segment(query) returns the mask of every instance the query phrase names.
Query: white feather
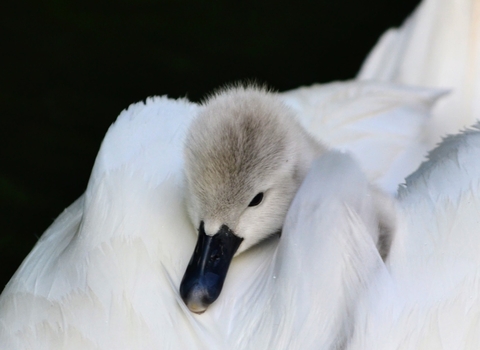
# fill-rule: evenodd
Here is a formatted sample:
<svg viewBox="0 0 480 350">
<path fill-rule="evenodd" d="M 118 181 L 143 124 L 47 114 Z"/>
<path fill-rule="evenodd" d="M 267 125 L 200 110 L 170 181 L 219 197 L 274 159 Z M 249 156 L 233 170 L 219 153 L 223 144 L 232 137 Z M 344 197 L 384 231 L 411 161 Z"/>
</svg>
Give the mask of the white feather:
<svg viewBox="0 0 480 350">
<path fill-rule="evenodd" d="M 395 193 L 399 183 L 403 182 L 404 178 L 414 171 L 423 160 L 430 147 L 424 139 L 425 128 L 428 124 L 431 109 L 444 94 L 441 90 L 408 87 L 386 83 L 350 81 L 348 82 L 337 82 L 296 89 L 281 94 L 285 102 L 296 111 L 302 125 L 314 135 L 328 146 L 337 149 L 350 152 L 358 161 L 370 180 L 385 191 Z"/>
<path fill-rule="evenodd" d="M 358 78 L 450 89 L 454 92 L 436 105 L 433 120 L 424 132 L 429 109 L 442 92 L 370 82 L 337 83 L 295 90 L 282 95 L 311 134 L 333 147 L 353 152 L 359 166 L 348 156 L 331 151 L 315 163 L 290 208 L 281 240 L 269 240 L 235 258 L 220 298 L 201 316 L 190 313 L 178 294 L 178 287 L 196 237 L 185 210 L 182 147 L 190 123 L 199 107 L 184 100 L 173 101 L 163 97 L 130 106 L 110 129 L 99 152 L 86 193 L 63 212 L 45 233 L 0 295 L 0 349 L 190 349 L 315 348 L 344 347 L 354 349 L 480 349 L 480 272 L 479 198 L 480 168 L 480 132 L 476 129 L 447 139 L 408 180 L 398 197 L 398 227 L 387 265 L 382 262 L 372 239 L 372 231 L 378 230 L 375 199 L 366 177 L 393 194 L 397 184 L 420 163 L 424 151 L 441 137 L 475 121 L 479 111 L 478 14 L 480 7 L 476 1 L 425 0 L 401 29 L 387 31 L 362 68 Z"/>
<path fill-rule="evenodd" d="M 352 348 L 379 349 L 478 349 L 480 345 L 480 238 L 478 233 L 480 205 L 480 164 L 477 160 L 480 156 L 480 123 L 473 129 L 447 139 L 430 154 L 430 160 L 424 163 L 407 181 L 406 187 L 400 191 L 398 203 L 400 210 L 400 225 L 392 246 L 387 266 L 380 271 L 365 301 L 358 304 Z"/>
<path fill-rule="evenodd" d="M 474 123 L 480 114 L 480 60 L 480 21 L 480 3 L 475 0 L 456 1 L 446 0 L 424 0 L 399 29 L 390 29 L 384 33 L 365 61 L 358 75 L 358 79 L 391 82 L 416 86 L 438 88 L 451 92 L 434 107 L 432 120 L 425 132 L 425 136 L 431 148 L 440 141 L 443 136 L 456 133 L 461 129 Z"/>
</svg>

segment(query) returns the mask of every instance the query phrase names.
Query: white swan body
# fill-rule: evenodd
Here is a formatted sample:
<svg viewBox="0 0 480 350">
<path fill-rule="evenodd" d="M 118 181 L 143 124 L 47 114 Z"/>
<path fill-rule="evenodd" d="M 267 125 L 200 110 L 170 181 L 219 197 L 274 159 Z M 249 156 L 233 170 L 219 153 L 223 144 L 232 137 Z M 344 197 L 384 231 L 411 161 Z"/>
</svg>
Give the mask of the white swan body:
<svg viewBox="0 0 480 350">
<path fill-rule="evenodd" d="M 310 313 L 308 307 L 289 309 L 282 293 L 275 296 L 275 303 L 260 291 L 268 283 L 274 288 L 277 275 L 283 283 L 292 286 L 303 281 L 296 271 L 290 269 L 285 253 L 277 254 L 275 266 L 283 272 L 278 275 L 271 265 L 275 244 L 266 244 L 256 247 L 234 259 L 223 292 L 207 313 L 196 317 L 185 306 L 177 293 L 180 280 L 194 245 L 195 235 L 183 204 L 182 147 L 189 123 L 196 114 L 198 106 L 182 100 L 174 101 L 163 98 L 156 98 L 132 106 L 121 114 L 106 136 L 96 161 L 86 193 L 62 214 L 45 233 L 6 287 L 0 298 L 0 348 L 16 349 L 33 348 L 39 349 L 64 348 L 74 349 L 171 348 L 248 348 L 256 344 L 272 347 L 316 341 L 318 332 L 303 333 L 295 315 L 315 318 L 320 306 Z M 306 294 L 319 297 L 314 282 Z M 327 330 L 320 336 L 335 340 L 337 336 Z M 303 243 L 299 241 L 288 246 L 301 251 Z M 268 309 L 249 307 L 257 300 Z M 405 98 L 407 105 L 419 100 Z M 326 328 L 338 330 L 337 323 Z M 276 307 L 284 301 L 284 310 Z M 322 303 L 319 298 L 309 304 Z M 305 335 L 302 339 L 297 337 L 299 332 Z M 283 317 L 287 311 L 293 317 Z"/>
</svg>

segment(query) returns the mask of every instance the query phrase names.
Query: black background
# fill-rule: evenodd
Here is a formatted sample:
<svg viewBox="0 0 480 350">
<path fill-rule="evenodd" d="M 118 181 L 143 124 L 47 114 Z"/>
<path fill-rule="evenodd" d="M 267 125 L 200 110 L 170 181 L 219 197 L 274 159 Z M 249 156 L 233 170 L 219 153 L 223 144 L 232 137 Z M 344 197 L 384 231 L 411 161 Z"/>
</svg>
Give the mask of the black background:
<svg viewBox="0 0 480 350">
<path fill-rule="evenodd" d="M 415 7 L 419 0 L 383 1 L 379 0 L 267 1 L 203 1 L 179 0 L 175 1 L 129 0 L 104 1 L 20 0 L 2 4 L 0 36 L 1 63 L 0 85 L 0 291 L 42 233 L 60 212 L 83 193 L 98 149 L 105 133 L 120 111 L 132 103 L 153 95 L 186 96 L 195 102 L 215 87 L 242 79 L 256 79 L 278 90 L 285 90 L 314 83 L 353 78 L 365 57 L 383 31 L 392 26 L 398 26 Z"/>
</svg>

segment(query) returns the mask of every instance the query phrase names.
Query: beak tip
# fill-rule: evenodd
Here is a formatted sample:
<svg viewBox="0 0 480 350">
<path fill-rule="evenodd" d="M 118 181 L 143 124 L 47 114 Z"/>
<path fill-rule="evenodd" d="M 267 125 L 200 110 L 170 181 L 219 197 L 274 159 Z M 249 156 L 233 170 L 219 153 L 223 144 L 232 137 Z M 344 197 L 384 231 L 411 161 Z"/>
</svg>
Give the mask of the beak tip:
<svg viewBox="0 0 480 350">
<path fill-rule="evenodd" d="M 180 290 L 182 299 L 187 306 L 189 310 L 195 313 L 200 314 L 206 311 L 209 305 L 214 302 L 217 298 L 219 293 L 211 293 L 215 291 L 213 291 L 207 287 L 205 285 L 202 281 L 197 281 L 192 284 L 186 283 L 182 283 Z"/>
<path fill-rule="evenodd" d="M 198 304 L 193 302 L 189 302 L 187 305 L 187 306 L 190 311 L 199 315 L 204 313 L 207 310 L 208 306 L 209 305 Z"/>
</svg>

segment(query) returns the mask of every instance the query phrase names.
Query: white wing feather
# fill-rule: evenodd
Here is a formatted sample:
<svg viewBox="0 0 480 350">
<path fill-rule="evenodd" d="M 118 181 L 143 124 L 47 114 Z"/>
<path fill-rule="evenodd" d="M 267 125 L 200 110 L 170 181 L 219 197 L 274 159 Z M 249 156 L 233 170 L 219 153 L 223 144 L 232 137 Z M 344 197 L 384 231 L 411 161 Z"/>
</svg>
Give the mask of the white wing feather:
<svg viewBox="0 0 480 350">
<path fill-rule="evenodd" d="M 337 82 L 296 89 L 282 94 L 286 103 L 295 110 L 303 126 L 319 139 L 329 146 L 353 154 L 370 180 L 387 192 L 395 193 L 399 184 L 421 164 L 429 148 L 424 138 L 425 129 L 430 115 L 430 110 L 439 97 L 443 96 L 445 92 L 440 90 L 407 87 L 385 83 L 351 81 L 347 82 Z"/>
<path fill-rule="evenodd" d="M 365 61 L 358 75 L 358 79 L 389 82 L 416 86 L 442 88 L 452 92 L 437 104 L 433 111 L 433 118 L 425 134 L 431 149 L 445 134 L 453 134 L 478 120 L 480 113 L 480 43 L 480 3 L 475 0 L 456 1 L 446 0 L 424 0 L 399 29 L 390 29 L 384 33 Z"/>
<path fill-rule="evenodd" d="M 406 187 L 399 191 L 400 224 L 387 265 L 388 271 L 384 268 L 379 273 L 369 292 L 369 296 L 358 305 L 355 334 L 351 349 L 478 349 L 480 345 L 480 237 L 479 232 L 480 194 L 480 126 L 478 123 L 474 128 L 458 135 L 447 138 L 439 147 L 430 154 L 429 160 L 407 179 Z"/>
</svg>

